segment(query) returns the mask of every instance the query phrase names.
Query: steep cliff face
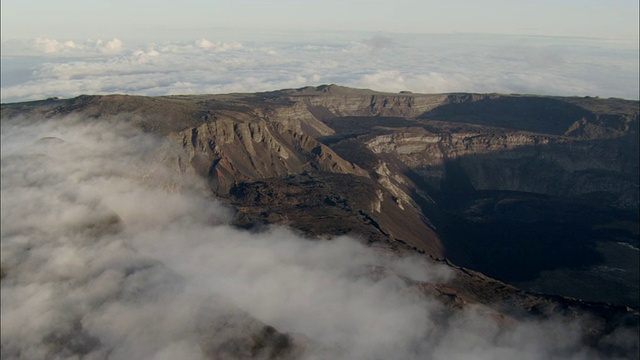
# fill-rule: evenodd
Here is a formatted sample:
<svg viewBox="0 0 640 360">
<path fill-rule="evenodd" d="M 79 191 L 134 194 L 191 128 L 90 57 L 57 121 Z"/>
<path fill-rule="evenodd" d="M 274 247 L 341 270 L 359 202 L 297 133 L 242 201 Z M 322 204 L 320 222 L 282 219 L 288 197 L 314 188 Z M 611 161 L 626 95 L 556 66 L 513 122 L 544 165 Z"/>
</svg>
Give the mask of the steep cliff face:
<svg viewBox="0 0 640 360">
<path fill-rule="evenodd" d="M 618 99 L 574 98 L 547 97 L 524 95 L 471 94 L 450 94 L 442 105 L 420 115 L 421 120 L 443 120 L 449 122 L 497 127 L 514 130 L 522 130 L 537 133 L 570 136 L 576 138 L 589 139 L 613 137 L 618 138 L 635 132 L 637 135 L 638 112 L 637 103 Z"/>
<path fill-rule="evenodd" d="M 383 116 L 416 117 L 443 104 L 448 99 L 447 95 L 438 94 L 434 95 L 393 94 L 375 92 L 368 90 L 356 90 L 333 85 L 329 85 L 316 88 L 305 88 L 283 93 L 296 103 L 303 103 L 307 105 L 309 111 L 321 119 L 349 116 Z"/>
<path fill-rule="evenodd" d="M 320 116 L 316 117 L 317 113 L 315 114 L 311 111 L 306 103 L 300 102 L 291 102 L 289 106 L 277 107 L 268 106 L 265 108 L 256 109 L 257 115 L 270 122 L 278 123 L 280 127 L 299 133 L 304 133 L 310 136 L 325 136 L 335 134 L 334 130 L 319 120 Z"/>
<path fill-rule="evenodd" d="M 296 127 L 291 129 L 279 123 L 270 123 L 264 120 L 249 117 L 241 119 L 238 115 L 235 119 L 223 118 L 178 133 L 172 136 L 175 141 L 180 143 L 186 153 L 185 159 L 179 158 L 179 166 L 182 171 L 192 171 L 208 179 L 212 190 L 219 195 L 226 195 L 234 184 L 254 181 L 259 179 L 278 178 L 301 173 L 305 171 L 322 171 L 368 177 L 367 173 L 359 167 L 344 160 L 330 149 Z"/>
<path fill-rule="evenodd" d="M 419 175 L 430 188 L 440 191 L 449 184 L 467 184 L 472 190 L 493 190 L 518 191 L 588 200 L 596 200 L 621 209 L 638 210 L 638 110 L 637 103 L 617 99 L 567 98 L 489 94 L 449 94 L 435 95 L 387 94 L 348 89 L 332 85 L 316 88 L 307 88 L 284 92 L 295 105 L 306 104 L 310 113 L 334 129 L 335 133 L 323 133 L 331 144 L 358 136 L 373 153 L 391 155 Z M 379 172 L 370 167 L 369 172 Z"/>
<path fill-rule="evenodd" d="M 466 182 L 475 190 L 493 190 L 516 191 L 584 199 L 598 199 L 618 208 L 637 210 L 638 187 L 637 180 L 638 163 L 631 150 L 609 141 L 596 142 L 590 141 L 574 141 L 562 137 L 532 133 L 503 131 L 490 133 L 482 132 L 432 133 L 418 126 L 388 134 L 372 137 L 366 141 L 367 147 L 376 154 L 392 154 L 418 174 L 433 188 L 441 191 L 452 183 Z"/>
</svg>

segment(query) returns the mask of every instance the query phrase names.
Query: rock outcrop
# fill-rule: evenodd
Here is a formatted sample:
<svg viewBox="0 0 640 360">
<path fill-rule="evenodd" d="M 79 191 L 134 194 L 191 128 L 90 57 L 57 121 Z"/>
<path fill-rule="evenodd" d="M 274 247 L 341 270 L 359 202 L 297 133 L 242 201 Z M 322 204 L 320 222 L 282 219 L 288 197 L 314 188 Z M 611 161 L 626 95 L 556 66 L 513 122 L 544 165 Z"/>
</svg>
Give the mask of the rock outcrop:
<svg viewBox="0 0 640 360">
<path fill-rule="evenodd" d="M 233 185 L 244 182 L 251 182 L 259 179 L 278 178 L 301 173 L 307 171 L 322 171 L 368 177 L 367 173 L 357 166 L 344 160 L 327 147 L 319 142 L 296 126 L 292 128 L 287 127 L 288 123 L 283 124 L 258 118 L 222 118 L 172 135 L 172 140 L 180 142 L 187 156 L 179 159 L 180 171 L 192 171 L 209 179 L 213 191 L 218 194 L 227 194 Z"/>
</svg>

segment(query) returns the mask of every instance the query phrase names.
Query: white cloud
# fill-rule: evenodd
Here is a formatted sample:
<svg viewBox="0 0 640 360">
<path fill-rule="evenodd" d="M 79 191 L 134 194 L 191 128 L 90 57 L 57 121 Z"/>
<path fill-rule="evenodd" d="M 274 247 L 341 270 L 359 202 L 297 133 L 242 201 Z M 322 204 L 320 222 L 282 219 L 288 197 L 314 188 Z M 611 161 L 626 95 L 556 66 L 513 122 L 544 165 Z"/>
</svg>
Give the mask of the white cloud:
<svg viewBox="0 0 640 360">
<path fill-rule="evenodd" d="M 31 49 L 38 53 L 42 53 L 50 55 L 79 55 L 102 54 L 119 54 L 123 49 L 123 42 L 118 39 L 113 39 L 106 42 L 100 39 L 96 40 L 87 40 L 81 43 L 69 40 L 63 41 L 47 38 L 36 38 L 29 44 Z"/>
<path fill-rule="evenodd" d="M 121 40 L 117 39 L 114 39 L 109 41 L 104 45 L 102 47 L 102 41 L 97 44 L 100 50 L 100 52 L 108 54 L 116 54 L 122 51 L 123 47 L 123 44 Z"/>
<path fill-rule="evenodd" d="M 229 348 L 226 340 L 241 350 L 252 330 L 259 329 L 253 317 L 295 335 L 298 341 L 306 342 L 305 358 L 356 359 L 396 359 L 419 358 L 446 359 L 537 359 L 544 358 L 585 359 L 598 357 L 580 344 L 579 323 L 563 324 L 551 321 L 499 324 L 490 316 L 472 308 L 447 319 L 443 305 L 415 290 L 407 280 L 445 283 L 452 275 L 447 268 L 426 262 L 424 258 L 398 258 L 375 251 L 346 236 L 329 241 L 305 239 L 285 228 L 274 227 L 262 232 L 241 231 L 228 225 L 233 212 L 208 197 L 202 180 L 189 178 L 172 167 L 181 151 L 164 140 L 145 135 L 115 120 L 108 123 L 72 118 L 43 121 L 26 119 L 2 120 L 1 245 L 2 267 L 1 350 L 3 359 L 31 359 L 82 356 L 101 359 L 164 358 L 201 359 Z M 380 266 L 388 271 L 376 277 L 368 275 Z"/>
<path fill-rule="evenodd" d="M 212 42 L 208 40 L 202 38 L 195 41 L 195 46 L 199 48 L 208 49 L 213 49 L 219 51 L 237 50 L 243 47 L 241 43 L 235 42 Z"/>
<path fill-rule="evenodd" d="M 629 44 L 609 42 L 602 40 L 474 35 L 396 35 L 389 37 L 379 35 L 359 40 L 337 36 L 332 39 L 306 41 L 300 38 L 244 42 L 214 41 L 203 38 L 189 42 L 172 42 L 126 47 L 117 39 L 109 41 L 66 42 L 49 39 L 38 39 L 33 42 L 42 56 L 38 62 L 31 56 L 27 62 L 20 56 L 3 58 L 3 75 L 12 81 L 1 88 L 3 102 L 38 99 L 54 96 L 69 97 L 87 93 L 124 93 L 146 95 L 193 93 L 254 92 L 328 83 L 370 88 L 381 91 L 446 92 L 492 92 L 637 98 L 639 90 L 638 52 Z M 3 53 L 24 54 L 16 42 L 2 41 Z"/>
<path fill-rule="evenodd" d="M 74 49 L 78 46 L 72 41 L 60 42 L 54 39 L 50 39 L 36 38 L 33 42 L 33 46 L 35 49 L 44 53 L 53 53 L 65 50 L 66 49 Z"/>
</svg>

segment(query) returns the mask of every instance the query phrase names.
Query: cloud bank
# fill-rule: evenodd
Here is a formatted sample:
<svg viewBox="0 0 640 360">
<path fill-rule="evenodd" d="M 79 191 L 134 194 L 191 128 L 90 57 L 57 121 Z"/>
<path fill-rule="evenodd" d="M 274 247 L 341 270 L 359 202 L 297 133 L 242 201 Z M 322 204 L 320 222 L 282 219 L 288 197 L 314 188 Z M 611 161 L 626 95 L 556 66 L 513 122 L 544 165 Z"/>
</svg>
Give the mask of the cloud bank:
<svg viewBox="0 0 640 360">
<path fill-rule="evenodd" d="M 145 95 L 252 92 L 334 83 L 342 85 L 394 92 L 405 90 L 424 93 L 445 92 L 487 92 L 616 97 L 638 99 L 639 77 L 637 44 L 596 39 L 484 35 L 327 35 L 325 40 L 317 36 L 297 37 L 284 35 L 276 41 L 265 34 L 262 40 L 248 39 L 244 42 L 212 40 L 201 38 L 187 42 L 132 44 L 117 39 L 77 41 L 38 38 L 29 43 L 3 39 L 3 82 L 1 90 L 3 103 L 52 97 L 70 97 L 82 94 L 123 93 Z"/>
<path fill-rule="evenodd" d="M 105 54 L 116 54 L 122 51 L 123 44 L 121 40 L 117 39 L 113 39 L 109 41 L 98 40 L 94 41 L 88 40 L 83 43 L 78 43 L 70 40 L 64 41 L 59 41 L 55 39 L 43 38 L 36 38 L 29 44 L 31 49 L 37 52 L 48 54 L 73 53 L 82 52 L 88 54 L 92 53 Z"/>
<path fill-rule="evenodd" d="M 301 349 L 296 354 L 305 359 L 595 359 L 597 355 L 580 343 L 579 325 L 535 321 L 502 325 L 472 308 L 449 316 L 443 304 L 411 289 L 415 282 L 446 282 L 453 275 L 447 268 L 431 264 L 418 257 L 398 258 L 368 247 L 347 236 L 330 241 L 306 239 L 286 228 L 275 227 L 259 232 L 240 231 L 229 225 L 234 212 L 207 196 L 204 184 L 172 169 L 178 150 L 165 140 L 141 133 L 116 120 L 106 123 L 93 119 L 71 118 L 45 121 L 30 119 L 2 120 L 1 287 L 1 353 L 3 359 L 85 358 L 90 359 L 144 359 L 267 358 L 269 354 L 251 352 L 254 335 L 265 323 L 290 334 Z"/>
</svg>

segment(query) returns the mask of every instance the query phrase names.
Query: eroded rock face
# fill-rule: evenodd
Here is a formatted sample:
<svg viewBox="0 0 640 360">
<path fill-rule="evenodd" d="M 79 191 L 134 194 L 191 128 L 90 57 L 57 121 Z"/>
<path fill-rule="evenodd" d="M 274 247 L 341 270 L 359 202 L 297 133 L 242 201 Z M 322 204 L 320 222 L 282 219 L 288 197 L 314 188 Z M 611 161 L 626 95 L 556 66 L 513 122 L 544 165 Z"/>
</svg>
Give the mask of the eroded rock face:
<svg viewBox="0 0 640 360">
<path fill-rule="evenodd" d="M 251 182 L 259 179 L 278 178 L 309 171 L 322 171 L 368 177 L 367 173 L 356 165 L 350 163 L 341 158 L 330 149 L 299 129 L 290 129 L 279 123 L 270 123 L 262 119 L 249 119 L 245 121 L 221 119 L 177 134 L 174 139 L 181 142 L 187 156 L 179 161 L 182 172 L 192 170 L 198 174 L 208 178 L 213 191 L 221 195 L 227 194 L 233 185 L 242 182 Z"/>
<path fill-rule="evenodd" d="M 475 190 L 492 190 L 517 191 L 582 199 L 598 198 L 612 206 L 623 209 L 637 210 L 638 186 L 634 178 L 638 168 L 632 150 L 617 146 L 612 140 L 592 141 L 575 141 L 560 137 L 520 132 L 507 132 L 485 133 L 481 132 L 449 133 L 432 133 L 422 128 L 414 127 L 408 129 L 374 137 L 366 141 L 367 147 L 376 154 L 391 154 L 418 174 L 433 188 L 442 191 L 448 183 L 464 181 Z"/>
</svg>

